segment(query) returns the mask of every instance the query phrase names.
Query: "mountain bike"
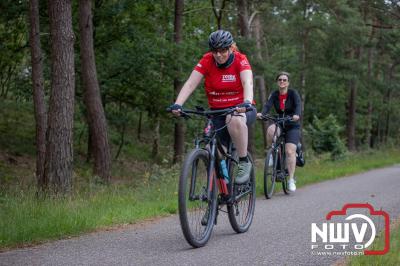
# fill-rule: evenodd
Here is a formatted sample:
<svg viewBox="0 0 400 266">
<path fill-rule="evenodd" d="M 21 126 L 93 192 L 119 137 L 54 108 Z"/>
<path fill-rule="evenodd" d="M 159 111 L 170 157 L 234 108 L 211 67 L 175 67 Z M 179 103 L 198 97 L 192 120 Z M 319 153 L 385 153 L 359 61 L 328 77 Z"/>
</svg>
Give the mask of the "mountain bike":
<svg viewBox="0 0 400 266">
<path fill-rule="evenodd" d="M 238 162 L 238 156 L 235 148 L 231 140 L 225 148 L 217 135 L 218 131 L 224 129 L 226 125 L 222 128 L 215 128 L 212 121 L 213 117 L 220 116 L 233 115 L 236 109 L 232 108 L 217 110 L 205 110 L 199 107 L 194 110 L 181 110 L 181 116 L 191 119 L 192 115 L 204 117 L 207 122 L 201 137 L 196 137 L 194 149 L 188 153 L 184 161 L 179 180 L 178 202 L 180 223 L 185 238 L 189 244 L 196 248 L 204 246 L 208 241 L 211 235 L 213 228 L 217 223 L 217 218 L 220 212 L 227 212 L 231 226 L 235 232 L 240 233 L 246 232 L 249 228 L 252 222 L 255 208 L 255 175 L 254 165 L 250 155 L 249 158 L 253 165 L 249 181 L 244 184 L 235 184 L 235 179 Z M 227 210 L 222 209 L 226 204 Z"/>
<path fill-rule="evenodd" d="M 283 190 L 285 194 L 290 194 L 288 187 L 288 180 L 289 176 L 286 163 L 285 140 L 285 131 L 283 130 L 285 123 L 292 120 L 291 116 L 276 117 L 268 115 L 263 115 L 260 119 L 265 121 L 270 120 L 275 124 L 275 130 L 273 135 L 273 139 L 272 143 L 271 148 L 267 150 L 265 159 L 264 168 L 264 194 L 267 199 L 272 198 L 276 182 L 281 182 Z M 281 134 L 278 137 L 278 128 Z"/>
</svg>

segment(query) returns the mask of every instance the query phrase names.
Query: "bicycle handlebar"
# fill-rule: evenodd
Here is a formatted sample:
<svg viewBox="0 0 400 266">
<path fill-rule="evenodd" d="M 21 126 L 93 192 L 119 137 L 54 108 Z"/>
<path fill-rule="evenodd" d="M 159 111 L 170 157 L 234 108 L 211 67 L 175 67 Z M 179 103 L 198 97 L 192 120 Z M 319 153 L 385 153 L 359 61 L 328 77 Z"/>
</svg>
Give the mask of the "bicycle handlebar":
<svg viewBox="0 0 400 266">
<path fill-rule="evenodd" d="M 190 114 L 192 114 L 209 117 L 209 116 L 218 115 L 216 116 L 228 115 L 233 113 L 240 107 L 232 107 L 228 108 L 215 110 L 201 110 L 200 108 L 196 110 L 186 109 L 181 109 L 180 113 L 182 117 L 190 118 L 191 117 Z M 168 107 L 166 110 L 168 111 L 166 112 L 172 112 L 172 109 Z M 251 108 L 246 108 L 246 111 L 250 111 L 253 109 Z"/>
<path fill-rule="evenodd" d="M 262 115 L 260 119 L 261 120 L 265 120 L 263 121 L 270 120 L 276 123 L 281 123 L 290 121 L 294 121 L 292 116 L 277 117 L 273 116 L 266 114 L 268 115 Z"/>
</svg>

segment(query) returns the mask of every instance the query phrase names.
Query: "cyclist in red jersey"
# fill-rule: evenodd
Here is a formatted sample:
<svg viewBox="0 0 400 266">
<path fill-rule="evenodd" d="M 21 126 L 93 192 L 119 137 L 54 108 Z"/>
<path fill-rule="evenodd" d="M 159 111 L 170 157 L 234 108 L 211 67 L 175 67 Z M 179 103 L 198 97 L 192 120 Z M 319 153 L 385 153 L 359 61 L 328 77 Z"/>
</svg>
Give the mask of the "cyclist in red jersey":
<svg viewBox="0 0 400 266">
<path fill-rule="evenodd" d="M 248 125 L 254 123 L 256 116 L 256 111 L 253 100 L 253 76 L 251 68 L 246 56 L 238 51 L 236 45 L 230 32 L 222 30 L 218 30 L 210 34 L 209 39 L 209 44 L 210 52 L 206 53 L 195 67 L 190 76 L 183 86 L 175 102 L 171 107 L 173 114 L 179 116 L 182 106 L 196 88 L 204 77 L 204 84 L 209 106 L 212 109 L 222 109 L 232 107 L 237 107 L 237 113 L 223 117 L 218 117 L 213 119 L 214 126 L 218 129 L 227 125 L 226 128 L 218 132 L 220 138 L 223 143 L 227 143 L 230 137 L 235 145 L 239 156 L 238 173 L 235 182 L 238 184 L 246 183 L 249 179 L 252 165 L 248 158 L 247 152 L 248 140 Z"/>
</svg>

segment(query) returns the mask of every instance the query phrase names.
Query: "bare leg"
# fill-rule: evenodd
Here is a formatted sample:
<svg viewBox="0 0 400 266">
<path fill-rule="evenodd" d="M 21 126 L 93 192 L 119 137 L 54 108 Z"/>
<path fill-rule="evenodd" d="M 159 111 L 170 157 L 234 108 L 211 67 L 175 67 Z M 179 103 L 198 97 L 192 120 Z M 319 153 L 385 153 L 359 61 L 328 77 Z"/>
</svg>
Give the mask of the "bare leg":
<svg viewBox="0 0 400 266">
<path fill-rule="evenodd" d="M 234 116 L 228 115 L 226 118 L 226 122 L 228 130 L 234 144 L 235 144 L 238 154 L 239 157 L 246 157 L 247 155 L 248 137 L 248 129 L 246 123 L 246 117 L 244 114 L 240 114 L 240 116 Z"/>
<path fill-rule="evenodd" d="M 275 128 L 276 128 L 275 124 L 273 124 L 269 126 L 267 130 L 267 147 L 270 147 L 272 143 L 273 137 L 275 132 Z M 280 134 L 280 129 L 278 128 L 277 136 L 281 135 Z"/>
<path fill-rule="evenodd" d="M 293 178 L 294 176 L 296 164 L 296 145 L 292 143 L 286 143 L 285 147 L 286 151 L 286 156 L 287 166 L 289 174 L 289 178 Z"/>
</svg>

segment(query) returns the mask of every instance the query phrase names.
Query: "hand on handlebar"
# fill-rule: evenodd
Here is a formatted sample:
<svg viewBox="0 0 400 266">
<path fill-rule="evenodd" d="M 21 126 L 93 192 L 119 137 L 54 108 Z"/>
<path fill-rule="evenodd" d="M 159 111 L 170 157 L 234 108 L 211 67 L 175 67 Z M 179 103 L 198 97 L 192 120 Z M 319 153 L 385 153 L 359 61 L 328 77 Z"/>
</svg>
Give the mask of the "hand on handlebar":
<svg viewBox="0 0 400 266">
<path fill-rule="evenodd" d="M 293 115 L 292 119 L 293 121 L 297 121 L 301 118 L 297 115 Z"/>
<path fill-rule="evenodd" d="M 174 103 L 176 104 L 173 104 L 167 108 L 167 111 L 172 112 L 173 115 L 178 117 L 181 116 L 182 106 L 178 104 Z"/>
<path fill-rule="evenodd" d="M 250 110 L 252 106 L 250 101 L 246 100 L 243 103 L 236 106 L 236 112 L 241 113 L 245 113 L 245 112 Z"/>
</svg>

